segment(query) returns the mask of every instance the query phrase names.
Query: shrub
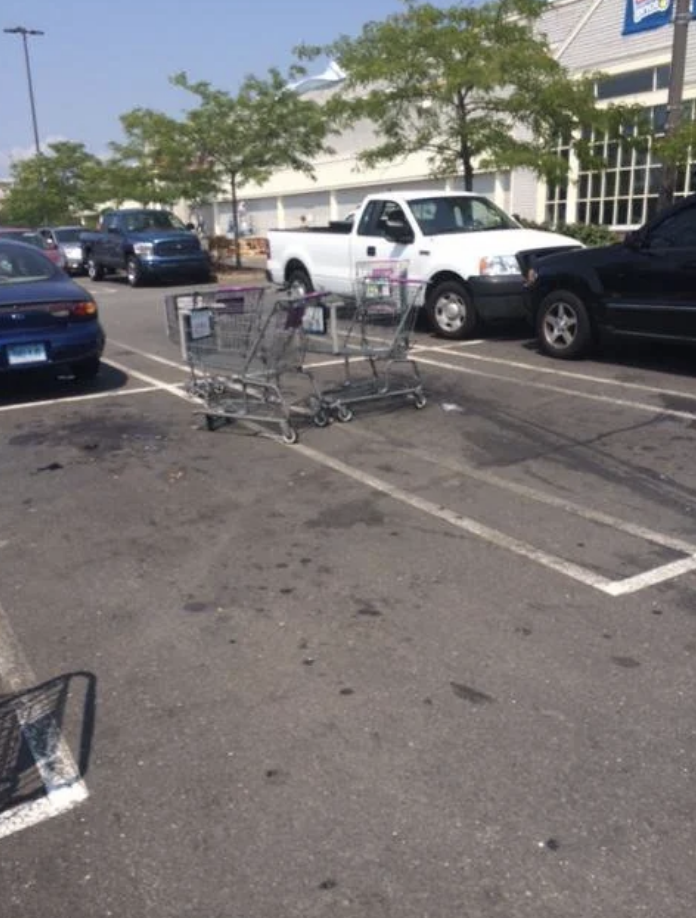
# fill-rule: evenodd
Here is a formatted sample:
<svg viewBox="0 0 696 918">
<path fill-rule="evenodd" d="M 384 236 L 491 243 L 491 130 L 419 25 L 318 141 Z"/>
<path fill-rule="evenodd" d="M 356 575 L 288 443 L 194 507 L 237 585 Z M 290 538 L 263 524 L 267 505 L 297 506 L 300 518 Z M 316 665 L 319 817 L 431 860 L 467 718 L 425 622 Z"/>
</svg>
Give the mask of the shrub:
<svg viewBox="0 0 696 918">
<path fill-rule="evenodd" d="M 561 224 L 554 226 L 548 223 L 539 224 L 517 216 L 516 218 L 524 227 L 560 233 L 569 236 L 590 247 L 613 244 L 619 241 L 621 237 L 606 226 L 597 225 L 573 224 Z"/>
</svg>

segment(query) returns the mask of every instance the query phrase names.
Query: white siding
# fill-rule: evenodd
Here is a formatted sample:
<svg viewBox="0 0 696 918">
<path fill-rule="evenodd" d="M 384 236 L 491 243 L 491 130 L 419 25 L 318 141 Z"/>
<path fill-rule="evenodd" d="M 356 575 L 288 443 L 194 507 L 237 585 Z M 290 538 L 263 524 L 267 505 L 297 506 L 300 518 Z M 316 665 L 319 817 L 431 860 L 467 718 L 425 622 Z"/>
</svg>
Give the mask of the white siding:
<svg viewBox="0 0 696 918">
<path fill-rule="evenodd" d="M 593 0 L 570 0 L 570 2 L 551 4 L 541 19 L 539 31 L 545 35 L 550 45 L 555 46 L 562 44 L 581 19 L 587 6 Z"/>
<path fill-rule="evenodd" d="M 666 27 L 628 36 L 622 35 L 625 14 L 626 0 L 603 0 L 562 56 L 561 62 L 572 71 L 589 71 L 617 65 L 623 62 L 630 62 L 648 55 L 652 56 L 663 53 L 666 61 L 671 57 L 672 28 Z M 642 66 L 638 60 L 636 67 Z"/>
<path fill-rule="evenodd" d="M 302 226 L 302 217 L 306 219 L 306 224 L 315 226 L 327 224 L 330 218 L 330 200 L 327 192 L 316 192 L 304 194 L 284 196 L 282 200 L 284 215 L 284 228 L 290 229 Z"/>
<path fill-rule="evenodd" d="M 537 220 L 538 176 L 530 170 L 517 170 L 513 176 L 509 212 L 530 220 Z"/>
<path fill-rule="evenodd" d="M 276 199 L 263 200 L 265 199 L 251 200 L 245 199 L 249 224 L 251 232 L 255 235 L 266 235 L 269 229 L 275 228 L 278 223 L 278 213 Z"/>
</svg>

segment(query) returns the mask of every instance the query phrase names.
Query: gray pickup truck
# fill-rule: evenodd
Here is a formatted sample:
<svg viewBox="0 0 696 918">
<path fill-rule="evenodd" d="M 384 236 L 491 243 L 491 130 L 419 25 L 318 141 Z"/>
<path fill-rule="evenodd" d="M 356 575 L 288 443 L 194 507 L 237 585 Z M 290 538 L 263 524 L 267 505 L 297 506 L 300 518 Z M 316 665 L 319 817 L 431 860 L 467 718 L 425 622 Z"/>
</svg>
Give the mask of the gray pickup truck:
<svg viewBox="0 0 696 918">
<path fill-rule="evenodd" d="M 212 276 L 210 259 L 190 225 L 184 225 L 172 212 L 156 209 L 125 209 L 104 212 L 96 232 L 84 232 L 81 237 L 89 279 L 99 281 L 108 273 L 125 272 L 129 284 L 135 288 L 147 280 L 180 278 L 198 282 L 209 282 Z"/>
</svg>

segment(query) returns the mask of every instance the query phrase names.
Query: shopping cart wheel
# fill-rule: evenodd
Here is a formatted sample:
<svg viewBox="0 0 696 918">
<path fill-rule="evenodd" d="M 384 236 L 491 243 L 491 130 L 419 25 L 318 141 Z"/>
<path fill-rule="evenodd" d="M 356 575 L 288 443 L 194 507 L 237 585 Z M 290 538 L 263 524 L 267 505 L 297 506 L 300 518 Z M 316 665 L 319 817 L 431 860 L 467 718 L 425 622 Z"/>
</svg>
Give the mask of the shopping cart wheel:
<svg viewBox="0 0 696 918">
<path fill-rule="evenodd" d="M 330 422 L 330 417 L 328 412 L 323 408 L 316 410 L 312 417 L 312 421 L 316 427 L 323 428 L 327 426 Z"/>
<path fill-rule="evenodd" d="M 336 409 L 336 416 L 339 422 L 346 423 L 351 421 L 354 417 L 354 413 L 351 408 L 346 405 L 338 405 Z"/>
<path fill-rule="evenodd" d="M 214 431 L 218 429 L 222 426 L 226 424 L 226 418 L 215 415 L 207 414 L 205 415 L 206 429 L 209 431 Z"/>
<path fill-rule="evenodd" d="M 297 443 L 299 438 L 296 429 L 286 422 L 281 429 L 281 436 L 284 443 L 291 445 Z"/>
<path fill-rule="evenodd" d="M 427 399 L 425 395 L 421 392 L 417 392 L 415 395 L 415 405 L 416 409 L 421 409 L 425 407 L 427 403 Z"/>
</svg>

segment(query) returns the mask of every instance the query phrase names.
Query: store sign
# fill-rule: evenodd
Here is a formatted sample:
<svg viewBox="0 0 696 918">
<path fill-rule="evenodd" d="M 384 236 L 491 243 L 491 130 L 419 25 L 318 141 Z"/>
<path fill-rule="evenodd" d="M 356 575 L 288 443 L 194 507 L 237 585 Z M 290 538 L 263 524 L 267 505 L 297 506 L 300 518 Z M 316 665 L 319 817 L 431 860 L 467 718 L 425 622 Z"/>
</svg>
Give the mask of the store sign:
<svg viewBox="0 0 696 918">
<path fill-rule="evenodd" d="M 675 4 L 675 0 L 626 0 L 626 8 L 623 32 L 624 35 L 639 33 L 667 25 L 672 22 Z M 696 0 L 691 0 L 692 18 L 696 18 Z"/>
</svg>

